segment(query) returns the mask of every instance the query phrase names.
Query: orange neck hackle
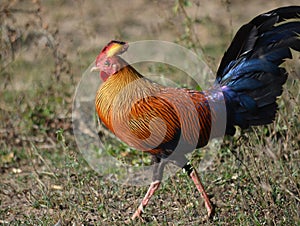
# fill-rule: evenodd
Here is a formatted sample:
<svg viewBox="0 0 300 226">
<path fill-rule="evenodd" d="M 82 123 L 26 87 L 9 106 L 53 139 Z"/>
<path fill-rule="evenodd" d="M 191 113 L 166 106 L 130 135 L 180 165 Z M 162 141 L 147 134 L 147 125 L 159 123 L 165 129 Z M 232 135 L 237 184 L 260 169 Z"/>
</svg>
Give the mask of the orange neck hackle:
<svg viewBox="0 0 300 226">
<path fill-rule="evenodd" d="M 99 88 L 96 97 L 96 109 L 101 119 L 105 123 L 107 127 L 110 127 L 111 118 L 111 109 L 119 109 L 114 112 L 122 117 L 124 112 L 128 112 L 131 107 L 130 101 L 131 102 L 142 99 L 147 96 L 151 95 L 159 90 L 161 86 L 145 78 L 137 71 L 130 65 L 126 65 L 114 74 L 107 79 Z"/>
</svg>

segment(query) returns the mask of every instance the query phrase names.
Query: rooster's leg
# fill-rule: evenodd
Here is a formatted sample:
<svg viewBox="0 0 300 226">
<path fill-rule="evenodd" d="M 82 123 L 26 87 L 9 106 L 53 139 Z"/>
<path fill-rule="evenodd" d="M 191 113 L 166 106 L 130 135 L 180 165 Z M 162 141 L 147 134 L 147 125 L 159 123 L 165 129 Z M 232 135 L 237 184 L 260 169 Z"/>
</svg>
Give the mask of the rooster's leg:
<svg viewBox="0 0 300 226">
<path fill-rule="evenodd" d="M 200 192 L 201 196 L 204 200 L 206 209 L 207 209 L 208 213 L 208 218 L 210 217 L 213 212 L 213 207 L 207 194 L 201 181 L 199 176 L 198 175 L 197 171 L 194 169 L 190 163 L 187 163 L 183 168 L 185 169 L 193 181 L 195 185 L 196 186 L 198 191 Z"/>
<path fill-rule="evenodd" d="M 131 219 L 133 220 L 137 217 L 141 218 L 141 214 L 143 213 L 144 206 L 145 208 L 150 199 L 154 193 L 158 188 L 161 182 L 162 181 L 157 180 L 157 181 L 152 182 L 147 192 L 139 206 L 135 212 L 132 216 Z"/>
<path fill-rule="evenodd" d="M 155 159 L 158 161 L 160 161 L 154 164 L 153 177 L 153 182 L 151 183 L 149 188 L 141 203 L 131 218 L 133 220 L 137 217 L 141 218 L 141 214 L 143 213 L 144 206 L 145 208 L 146 206 L 156 190 L 159 188 L 162 178 L 164 166 L 165 166 L 166 162 L 162 160 L 162 161 Z"/>
</svg>

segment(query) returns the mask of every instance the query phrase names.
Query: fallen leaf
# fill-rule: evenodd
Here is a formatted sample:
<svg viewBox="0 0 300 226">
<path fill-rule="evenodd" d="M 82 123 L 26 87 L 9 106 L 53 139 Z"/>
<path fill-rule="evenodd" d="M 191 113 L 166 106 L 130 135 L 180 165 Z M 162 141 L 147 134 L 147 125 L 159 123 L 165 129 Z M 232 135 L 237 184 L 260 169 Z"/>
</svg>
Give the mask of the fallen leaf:
<svg viewBox="0 0 300 226">
<path fill-rule="evenodd" d="M 22 172 L 22 170 L 18 168 L 12 168 L 12 172 L 16 174 L 18 174 Z"/>
<path fill-rule="evenodd" d="M 51 185 L 51 188 L 55 190 L 61 190 L 64 188 L 62 186 L 58 185 Z"/>
<path fill-rule="evenodd" d="M 4 163 L 9 163 L 13 161 L 14 156 L 14 152 L 11 152 L 5 155 L 1 156 L 1 162 Z"/>
</svg>

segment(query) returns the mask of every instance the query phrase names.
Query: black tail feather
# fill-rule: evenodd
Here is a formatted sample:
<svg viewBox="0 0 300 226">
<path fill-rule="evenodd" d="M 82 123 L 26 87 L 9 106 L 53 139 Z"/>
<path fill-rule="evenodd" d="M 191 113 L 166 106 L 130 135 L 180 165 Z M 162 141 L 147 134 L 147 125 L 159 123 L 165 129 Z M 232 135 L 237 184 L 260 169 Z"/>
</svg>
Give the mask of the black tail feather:
<svg viewBox="0 0 300 226">
<path fill-rule="evenodd" d="M 274 30 L 274 25 L 290 19 L 300 18 L 300 6 L 289 6 L 276 9 L 260 15 L 256 17 L 251 21 L 247 24 L 241 27 L 235 36 L 231 44 L 228 49 L 225 53 L 220 64 L 217 74 L 217 81 L 221 81 L 222 77 L 224 74 L 225 70 L 231 62 L 237 60 L 242 54 L 247 54 L 257 47 L 257 40 L 261 38 L 262 40 L 266 38 L 262 37 L 266 32 Z M 299 51 L 299 40 L 295 50 Z M 294 39 L 298 39 L 296 35 Z M 297 28 L 299 26 L 293 26 Z"/>
<path fill-rule="evenodd" d="M 240 28 L 228 49 L 225 53 L 217 73 L 216 82 L 222 86 L 223 93 L 225 98 L 227 110 L 227 134 L 233 134 L 235 130 L 233 125 L 237 125 L 242 128 L 246 128 L 250 126 L 268 124 L 274 120 L 277 108 L 276 99 L 282 92 L 282 87 L 287 79 L 287 73 L 284 68 L 278 67 L 288 58 L 292 58 L 291 49 L 300 51 L 300 6 L 291 6 L 276 9 L 258 16 Z"/>
</svg>

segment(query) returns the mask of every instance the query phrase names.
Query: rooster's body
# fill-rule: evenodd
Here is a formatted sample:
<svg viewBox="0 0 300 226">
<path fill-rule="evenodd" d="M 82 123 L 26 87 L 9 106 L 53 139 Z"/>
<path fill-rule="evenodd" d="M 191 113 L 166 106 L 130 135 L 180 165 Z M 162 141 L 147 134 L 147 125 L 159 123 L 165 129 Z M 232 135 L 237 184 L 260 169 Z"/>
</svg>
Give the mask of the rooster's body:
<svg viewBox="0 0 300 226">
<path fill-rule="evenodd" d="M 282 92 L 282 87 L 288 77 L 285 69 L 279 66 L 287 58 L 292 58 L 290 48 L 300 52 L 300 21 L 292 20 L 300 17 L 300 6 L 280 8 L 258 16 L 239 30 L 232 43 L 222 59 L 217 75 L 215 87 L 203 92 L 193 90 L 167 87 L 157 84 L 144 77 L 131 66 L 126 63 L 119 55 L 127 50 L 128 46 L 125 42 L 112 41 L 103 49 L 97 58 L 95 68 L 101 71 L 101 77 L 104 81 L 96 94 L 96 110 L 102 122 L 118 137 L 132 147 L 152 154 L 155 162 L 153 177 L 153 182 L 133 218 L 138 217 L 161 182 L 164 165 L 169 161 L 186 169 L 203 197 L 209 216 L 212 211 L 212 206 L 196 172 L 189 164 L 184 155 L 207 144 L 210 138 L 222 135 L 217 132 L 212 133 L 212 124 L 217 122 L 221 118 L 226 116 L 219 113 L 217 108 L 211 108 L 210 103 L 220 103 L 225 99 L 227 115 L 226 134 L 231 135 L 235 134 L 235 125 L 243 128 L 271 123 L 274 119 L 277 107 L 276 99 Z M 289 23 L 288 19 L 292 19 Z"/>
<path fill-rule="evenodd" d="M 210 133 L 211 115 L 209 105 L 206 97 L 204 93 L 192 90 L 168 87 L 163 86 L 146 79 L 129 65 L 122 68 L 119 72 L 105 82 L 97 92 L 96 105 L 96 109 L 101 120 L 108 128 L 129 145 L 143 151 L 149 152 L 161 158 L 167 157 L 170 153 L 167 154 L 176 147 L 182 130 L 186 132 L 182 135 L 185 145 L 192 145 L 197 144 L 197 147 L 201 147 L 207 144 Z M 190 125 L 198 125 L 204 131 L 200 135 L 198 131 L 193 131 L 194 128 L 190 128 Z M 183 111 L 187 115 L 185 121 L 180 122 L 179 111 Z M 197 117 L 188 117 L 189 113 L 197 113 Z M 155 119 L 163 120 L 155 122 Z M 126 87 L 121 85 L 126 83 Z M 114 112 L 113 109 L 119 109 Z M 126 81 L 122 81 L 125 77 Z M 198 111 L 194 111 L 195 107 Z"/>
</svg>

